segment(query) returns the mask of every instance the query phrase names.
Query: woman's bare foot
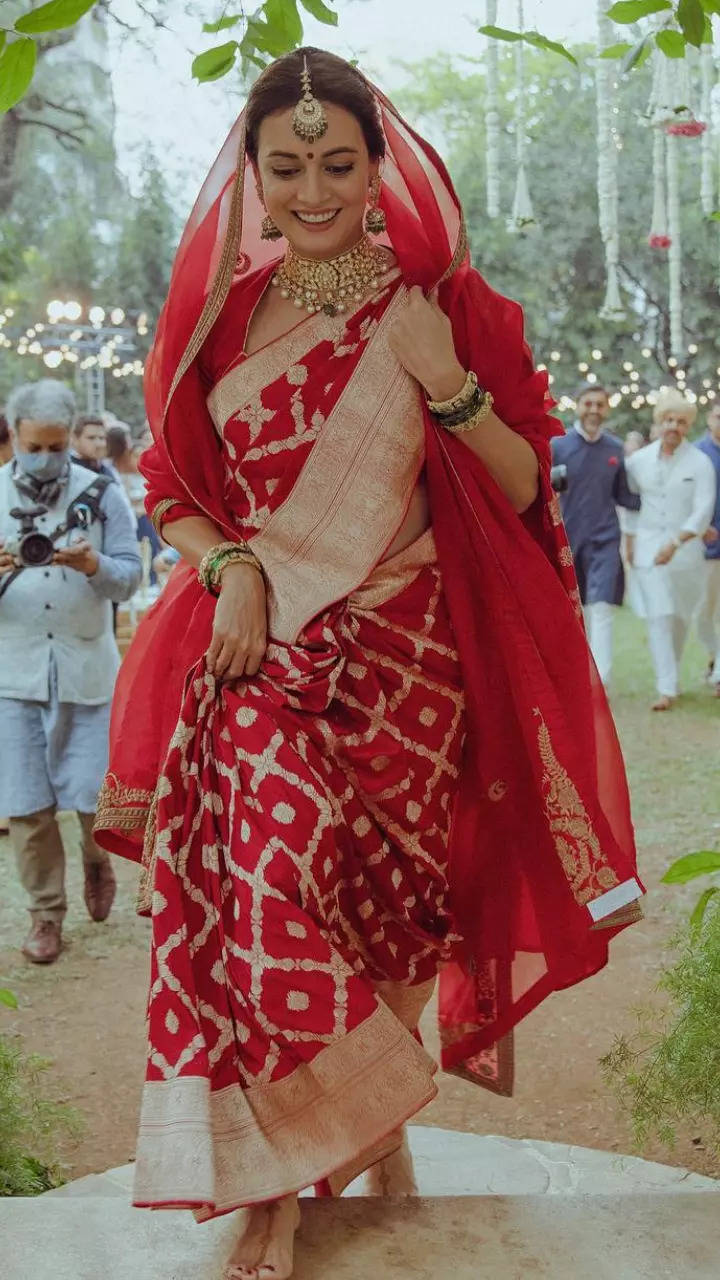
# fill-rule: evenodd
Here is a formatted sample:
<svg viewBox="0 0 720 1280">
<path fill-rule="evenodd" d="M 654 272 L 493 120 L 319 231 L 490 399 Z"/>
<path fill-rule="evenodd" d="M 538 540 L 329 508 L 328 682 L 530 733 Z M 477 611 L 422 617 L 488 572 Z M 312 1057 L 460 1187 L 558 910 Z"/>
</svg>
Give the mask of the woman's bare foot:
<svg viewBox="0 0 720 1280">
<path fill-rule="evenodd" d="M 395 1152 L 371 1166 L 366 1175 L 366 1193 L 372 1196 L 411 1196 L 419 1194 L 415 1178 L 413 1163 L 405 1130 L 403 1130 L 403 1143 Z"/>
<path fill-rule="evenodd" d="M 666 711 L 672 708 L 675 699 L 665 695 L 661 695 L 652 706 L 652 711 Z"/>
<path fill-rule="evenodd" d="M 253 1206 L 243 1211 L 244 1221 L 241 1233 L 225 1266 L 222 1280 L 288 1280 L 293 1269 L 294 1236 L 300 1221 L 300 1211 L 297 1196 L 293 1195 L 269 1203 Z"/>
</svg>

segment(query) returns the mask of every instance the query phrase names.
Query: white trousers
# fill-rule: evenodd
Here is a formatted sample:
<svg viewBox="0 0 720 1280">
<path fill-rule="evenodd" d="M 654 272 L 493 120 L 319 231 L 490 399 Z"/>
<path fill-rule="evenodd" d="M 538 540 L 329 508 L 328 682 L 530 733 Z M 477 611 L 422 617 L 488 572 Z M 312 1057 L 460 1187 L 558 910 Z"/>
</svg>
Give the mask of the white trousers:
<svg viewBox="0 0 720 1280">
<path fill-rule="evenodd" d="M 584 606 L 584 616 L 589 645 L 602 682 L 607 685 L 611 676 L 613 653 L 613 613 L 615 605 L 605 602 L 597 602 Z"/>
<path fill-rule="evenodd" d="M 710 676 L 711 682 L 720 684 L 720 559 L 706 561 L 706 589 L 704 598 L 697 617 L 697 628 L 699 639 L 708 651 L 710 661 L 714 664 Z"/>
<path fill-rule="evenodd" d="M 658 693 L 662 696 L 675 698 L 678 693 L 679 669 L 688 629 L 688 623 L 681 616 L 668 614 L 647 619 L 649 644 L 654 668 Z"/>
</svg>

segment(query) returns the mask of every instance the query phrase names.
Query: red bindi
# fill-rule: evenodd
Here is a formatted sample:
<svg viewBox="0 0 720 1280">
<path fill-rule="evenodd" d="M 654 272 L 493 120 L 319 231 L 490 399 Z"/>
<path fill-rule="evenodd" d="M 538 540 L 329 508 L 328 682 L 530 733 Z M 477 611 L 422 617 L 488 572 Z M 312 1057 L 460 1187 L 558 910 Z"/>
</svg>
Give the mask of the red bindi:
<svg viewBox="0 0 720 1280">
<path fill-rule="evenodd" d="M 307 156 L 308 160 L 313 160 L 314 158 L 314 153 L 308 151 Z"/>
</svg>

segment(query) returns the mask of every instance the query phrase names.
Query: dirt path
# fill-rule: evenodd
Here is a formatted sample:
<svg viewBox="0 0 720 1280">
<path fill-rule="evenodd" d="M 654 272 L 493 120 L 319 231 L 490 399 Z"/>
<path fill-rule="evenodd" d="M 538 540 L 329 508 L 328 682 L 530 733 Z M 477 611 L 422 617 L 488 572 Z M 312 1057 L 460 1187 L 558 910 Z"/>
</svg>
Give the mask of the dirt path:
<svg viewBox="0 0 720 1280">
<path fill-rule="evenodd" d="M 624 614 L 619 624 L 615 712 L 628 763 L 643 877 L 649 888 L 646 919 L 615 941 L 610 967 L 595 978 L 573 990 L 554 995 L 518 1029 L 516 1096 L 502 1100 L 455 1078 L 440 1075 L 440 1095 L 422 1115 L 422 1123 L 476 1132 L 539 1138 L 623 1151 L 631 1149 L 627 1126 L 603 1084 L 597 1063 L 619 1031 L 632 1028 L 632 1008 L 651 998 L 673 928 L 690 910 L 698 888 L 671 889 L 658 883 L 669 862 L 679 854 L 720 843 L 717 771 L 720 706 L 699 683 L 702 655 L 694 645 L 685 658 L 687 697 L 669 716 L 648 713 L 651 690 L 644 639 L 639 623 Z M 0 1027 L 21 1034 L 26 1049 L 45 1054 L 54 1061 L 50 1077 L 53 1094 L 73 1103 L 86 1117 L 84 1137 L 64 1150 L 72 1178 L 124 1163 L 133 1157 L 137 1114 L 144 1067 L 144 1024 L 149 924 L 133 914 L 135 867 L 116 859 L 120 887 L 116 908 L 105 926 L 88 922 L 82 903 L 78 856 L 71 857 L 69 875 L 70 909 L 66 926 L 67 948 L 58 964 L 46 969 L 26 964 L 15 948 L 26 927 L 22 899 L 6 840 L 0 840 L 3 893 L 0 905 L 0 984 L 12 987 L 21 1002 L 17 1013 L 0 1009 Z M 686 1134 L 673 1155 L 654 1147 L 648 1154 L 704 1172 L 712 1172 L 707 1156 Z M 69 845 L 75 843 L 74 818 L 63 819 Z M 428 1019 L 427 1042 L 433 1047 L 434 1028 Z"/>
</svg>

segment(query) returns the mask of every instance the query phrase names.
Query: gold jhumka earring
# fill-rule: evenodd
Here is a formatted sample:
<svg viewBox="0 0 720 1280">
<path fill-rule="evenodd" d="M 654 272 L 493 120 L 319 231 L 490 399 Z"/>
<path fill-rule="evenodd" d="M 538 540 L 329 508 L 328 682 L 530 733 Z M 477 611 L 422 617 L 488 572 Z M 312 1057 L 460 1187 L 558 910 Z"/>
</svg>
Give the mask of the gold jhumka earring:
<svg viewBox="0 0 720 1280">
<path fill-rule="evenodd" d="M 267 241 L 274 241 L 281 238 L 283 234 L 274 222 L 270 216 L 266 214 L 261 225 L 261 239 Z"/>
<path fill-rule="evenodd" d="M 328 124 L 326 115 L 322 105 L 312 94 L 310 75 L 306 57 L 304 57 L 301 77 L 302 95 L 293 113 L 292 120 L 292 127 L 295 134 L 303 141 L 310 144 L 317 142 L 327 132 Z"/>
<path fill-rule="evenodd" d="M 367 233 L 374 235 L 382 234 L 386 229 L 386 219 L 383 211 L 378 204 L 381 186 L 381 181 L 378 174 L 371 181 L 368 195 L 370 206 L 367 212 L 364 225 Z"/>
<path fill-rule="evenodd" d="M 282 232 L 267 213 L 261 224 L 261 240 L 273 241 L 282 237 Z M 264 208 L 264 197 L 259 181 L 256 184 L 256 191 L 258 199 Z"/>
</svg>

